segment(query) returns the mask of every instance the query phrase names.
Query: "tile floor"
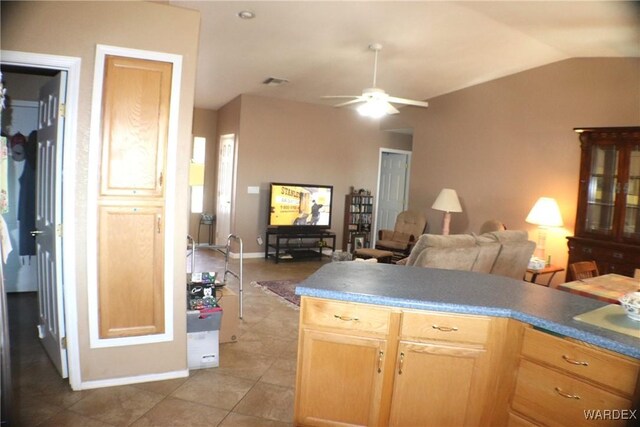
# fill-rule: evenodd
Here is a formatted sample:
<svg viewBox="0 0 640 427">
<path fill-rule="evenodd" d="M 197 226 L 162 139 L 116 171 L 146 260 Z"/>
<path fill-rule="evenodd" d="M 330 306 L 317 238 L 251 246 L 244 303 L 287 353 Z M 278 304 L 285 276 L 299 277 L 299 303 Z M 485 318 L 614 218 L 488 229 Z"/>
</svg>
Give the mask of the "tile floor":
<svg viewBox="0 0 640 427">
<path fill-rule="evenodd" d="M 42 349 L 37 337 L 37 296 L 33 293 L 8 295 L 14 402 L 17 423 L 11 425 L 28 426 L 252 426 L 276 427 L 292 425 L 297 344 L 298 310 L 285 303 L 279 297 L 250 285 L 252 281 L 285 279 L 302 280 L 329 260 L 277 264 L 263 259 L 245 259 L 244 264 L 244 319 L 240 321 L 239 342 L 220 344 L 220 367 L 191 371 L 187 378 L 74 392 L 58 374 Z M 214 250 L 199 249 L 196 258 L 196 271 L 223 271 L 223 257 Z M 238 271 L 237 261 L 231 260 L 230 270 Z M 237 280 L 231 279 L 228 284 L 237 290 Z"/>
</svg>

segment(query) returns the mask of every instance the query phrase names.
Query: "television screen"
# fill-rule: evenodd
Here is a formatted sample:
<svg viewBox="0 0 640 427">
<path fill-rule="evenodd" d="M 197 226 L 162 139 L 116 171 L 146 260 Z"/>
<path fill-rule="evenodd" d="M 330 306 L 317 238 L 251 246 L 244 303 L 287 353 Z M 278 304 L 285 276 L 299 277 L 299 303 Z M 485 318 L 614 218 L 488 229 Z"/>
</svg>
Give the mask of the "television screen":
<svg viewBox="0 0 640 427">
<path fill-rule="evenodd" d="M 324 185 L 290 184 L 284 183 L 271 183 L 270 202 L 269 226 L 312 226 L 320 228 L 330 228 L 331 220 L 332 186 Z"/>
</svg>

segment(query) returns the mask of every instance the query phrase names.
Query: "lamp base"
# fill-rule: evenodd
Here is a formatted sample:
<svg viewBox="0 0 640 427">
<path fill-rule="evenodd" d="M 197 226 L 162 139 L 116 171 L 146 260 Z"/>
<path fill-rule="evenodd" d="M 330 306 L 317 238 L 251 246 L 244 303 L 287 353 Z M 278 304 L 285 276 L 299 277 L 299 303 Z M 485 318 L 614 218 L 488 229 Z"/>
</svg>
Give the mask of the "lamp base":
<svg viewBox="0 0 640 427">
<path fill-rule="evenodd" d="M 450 227 L 451 213 L 449 212 L 445 212 L 443 218 L 443 223 L 442 234 L 445 235 L 449 235 Z"/>
</svg>

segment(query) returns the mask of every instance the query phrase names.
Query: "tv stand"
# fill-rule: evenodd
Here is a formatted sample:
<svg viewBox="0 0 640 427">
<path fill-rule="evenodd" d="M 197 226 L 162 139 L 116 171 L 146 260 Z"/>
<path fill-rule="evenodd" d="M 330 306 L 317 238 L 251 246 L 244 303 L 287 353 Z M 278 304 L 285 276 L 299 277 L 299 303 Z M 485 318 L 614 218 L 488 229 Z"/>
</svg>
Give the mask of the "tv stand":
<svg viewBox="0 0 640 427">
<path fill-rule="evenodd" d="M 333 253 L 335 250 L 335 240 L 336 236 L 334 232 L 325 230 L 303 231 L 287 229 L 267 229 L 265 241 L 265 259 L 273 258 L 276 264 L 282 261 L 293 261 L 314 258 L 321 259 L 323 255 L 323 250 L 330 247 Z"/>
</svg>

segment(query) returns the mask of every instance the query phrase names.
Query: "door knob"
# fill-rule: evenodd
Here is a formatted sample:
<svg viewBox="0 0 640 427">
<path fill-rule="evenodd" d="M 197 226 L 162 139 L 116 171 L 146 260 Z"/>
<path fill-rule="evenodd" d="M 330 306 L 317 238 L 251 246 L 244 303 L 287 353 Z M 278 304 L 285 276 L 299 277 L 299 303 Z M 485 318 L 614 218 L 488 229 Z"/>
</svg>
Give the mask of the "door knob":
<svg viewBox="0 0 640 427">
<path fill-rule="evenodd" d="M 31 230 L 30 233 L 33 237 L 35 237 L 40 234 L 43 234 L 44 232 L 40 230 Z"/>
</svg>

